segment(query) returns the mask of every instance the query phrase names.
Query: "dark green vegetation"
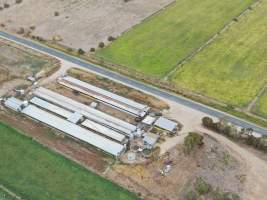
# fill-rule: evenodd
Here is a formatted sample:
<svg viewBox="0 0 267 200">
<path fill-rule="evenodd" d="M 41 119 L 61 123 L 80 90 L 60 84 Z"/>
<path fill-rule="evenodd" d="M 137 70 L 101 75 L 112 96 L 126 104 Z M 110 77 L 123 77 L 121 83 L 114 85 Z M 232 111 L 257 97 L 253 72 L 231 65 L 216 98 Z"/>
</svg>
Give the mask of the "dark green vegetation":
<svg viewBox="0 0 267 200">
<path fill-rule="evenodd" d="M 17 131 L 4 124 L 0 123 L 0 183 L 23 198 L 31 200 L 104 200 L 135 200 L 139 199 L 135 195 L 91 172 L 80 166 L 72 161 L 50 151 L 31 139 L 21 134 Z"/>
<path fill-rule="evenodd" d="M 194 133 L 192 132 L 185 138 L 184 143 L 184 149 L 187 154 L 190 154 L 191 152 L 195 152 L 199 146 L 203 145 L 203 136 L 197 133 Z"/>
<path fill-rule="evenodd" d="M 97 51 L 97 55 L 111 62 L 132 68 L 150 75 L 154 75 L 159 77 L 163 77 L 173 69 L 182 60 L 208 40 L 226 24 L 239 14 L 253 2 L 253 0 L 178 0 L 166 10 L 155 16 L 147 20 L 119 38 L 113 44 L 102 50 Z"/>
<path fill-rule="evenodd" d="M 254 130 L 249 128 L 247 129 L 244 128 L 239 131 L 234 125 L 229 124 L 227 120 L 225 119 L 220 119 L 220 121 L 216 122 L 215 122 L 209 117 L 203 117 L 202 122 L 203 126 L 207 128 L 215 131 L 226 136 L 231 139 L 235 141 L 244 143 L 264 152 L 267 152 L 267 138 L 266 136 L 256 137 L 256 136 L 252 134 Z"/>
<path fill-rule="evenodd" d="M 13 197 L 6 192 L 0 188 L 0 200 L 18 200 L 14 197 Z"/>
</svg>

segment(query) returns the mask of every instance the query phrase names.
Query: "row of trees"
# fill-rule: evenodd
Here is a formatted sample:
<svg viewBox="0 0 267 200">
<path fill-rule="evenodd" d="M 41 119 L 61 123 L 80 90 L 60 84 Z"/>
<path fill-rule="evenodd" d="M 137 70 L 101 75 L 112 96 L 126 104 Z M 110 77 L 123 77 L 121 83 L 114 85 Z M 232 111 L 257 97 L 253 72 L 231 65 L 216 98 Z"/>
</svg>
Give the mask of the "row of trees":
<svg viewBox="0 0 267 200">
<path fill-rule="evenodd" d="M 221 119 L 217 122 L 214 122 L 212 118 L 208 117 L 203 117 L 202 122 L 203 126 L 226 136 L 234 140 L 243 142 L 254 147 L 254 148 L 267 152 L 267 138 L 266 136 L 256 137 L 253 133 L 253 129 L 251 128 L 243 128 L 240 130 L 235 126 L 228 122 L 225 118 Z"/>
</svg>

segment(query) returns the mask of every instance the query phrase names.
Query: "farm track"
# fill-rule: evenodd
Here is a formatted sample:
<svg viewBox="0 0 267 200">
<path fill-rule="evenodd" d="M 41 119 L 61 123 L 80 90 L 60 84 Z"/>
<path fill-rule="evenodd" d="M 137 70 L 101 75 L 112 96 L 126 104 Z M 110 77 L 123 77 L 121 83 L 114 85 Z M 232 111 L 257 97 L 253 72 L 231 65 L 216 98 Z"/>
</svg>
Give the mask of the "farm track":
<svg viewBox="0 0 267 200">
<path fill-rule="evenodd" d="M 262 89 L 257 95 L 251 102 L 246 109 L 247 112 L 249 112 L 253 111 L 254 107 L 255 109 L 256 104 L 259 99 L 264 93 L 266 90 L 267 92 L 267 85 L 265 85 Z"/>
<path fill-rule="evenodd" d="M 18 200 L 24 200 L 22 198 L 18 196 L 14 193 L 9 190 L 9 189 L 4 186 L 0 184 L 0 189 L 1 189 L 7 193 L 11 196 L 17 199 Z"/>
<path fill-rule="evenodd" d="M 251 11 L 251 7 L 253 8 L 257 6 L 261 3 L 261 0 L 258 0 L 256 1 L 248 7 L 236 17 L 234 18 L 228 23 L 219 31 L 214 35 L 206 42 L 198 48 L 183 59 L 177 63 L 177 66 L 164 77 L 163 76 L 163 80 L 169 80 L 173 74 L 175 74 L 177 71 L 179 69 L 185 64 L 189 61 L 196 55 L 207 47 L 212 43 L 223 33 L 227 30 L 233 25 L 239 22 L 235 22 L 236 18 L 238 20 L 246 14 Z"/>
</svg>

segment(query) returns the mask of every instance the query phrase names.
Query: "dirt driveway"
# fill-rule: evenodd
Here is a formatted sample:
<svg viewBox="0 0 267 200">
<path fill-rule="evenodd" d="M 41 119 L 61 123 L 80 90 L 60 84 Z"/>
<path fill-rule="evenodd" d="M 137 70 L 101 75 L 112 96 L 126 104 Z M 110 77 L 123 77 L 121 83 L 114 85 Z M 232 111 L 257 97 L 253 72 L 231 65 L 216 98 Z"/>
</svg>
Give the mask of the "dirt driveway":
<svg viewBox="0 0 267 200">
<path fill-rule="evenodd" d="M 144 19 L 172 2 L 174 0 L 131 0 L 126 3 L 124 0 L 70 0 L 58 1 L 52 0 L 23 0 L 23 2 L 15 5 L 14 0 L 5 0 L 11 5 L 11 7 L 0 12 L 0 23 L 5 24 L 7 30 L 14 33 L 21 27 L 28 31 L 31 26 L 34 26 L 33 35 L 37 35 L 47 39 L 51 39 L 56 36 L 59 36 L 63 39 L 61 43 L 74 48 L 83 48 L 84 50 L 88 50 L 92 47 L 96 47 L 100 41 L 104 41 L 105 42 L 109 36 L 116 37 L 133 26 L 139 23 Z M 58 12 L 58 16 L 55 16 L 55 12 Z"/>
</svg>

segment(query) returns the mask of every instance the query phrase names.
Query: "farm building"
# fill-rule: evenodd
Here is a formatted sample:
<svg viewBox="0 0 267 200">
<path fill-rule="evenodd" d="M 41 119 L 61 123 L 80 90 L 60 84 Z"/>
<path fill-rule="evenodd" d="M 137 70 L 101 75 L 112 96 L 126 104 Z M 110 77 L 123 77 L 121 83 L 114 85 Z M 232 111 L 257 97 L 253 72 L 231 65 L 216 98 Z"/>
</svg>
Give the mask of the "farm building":
<svg viewBox="0 0 267 200">
<path fill-rule="evenodd" d="M 161 118 L 157 119 L 154 125 L 159 128 L 160 128 L 164 130 L 166 130 L 170 132 L 175 132 L 177 129 L 178 124 L 177 123 L 163 117 L 159 117 Z"/>
<path fill-rule="evenodd" d="M 124 151 L 124 145 L 119 144 L 97 134 L 83 128 L 75 124 L 61 118 L 45 111 L 33 105 L 28 106 L 22 110 L 22 113 L 30 117 L 47 125 L 65 133 L 74 138 L 78 139 L 106 152 L 112 155 L 117 157 L 118 156 Z"/>
<path fill-rule="evenodd" d="M 128 113 L 134 115 L 138 117 L 143 117 L 147 114 L 150 109 L 147 105 L 145 105 L 138 103 L 134 101 L 118 95 L 100 88 L 94 86 L 90 84 L 74 78 L 69 76 L 67 76 L 60 79 L 58 80 L 59 84 L 63 85 L 69 88 L 82 93 L 86 95 L 90 96 L 102 102 L 115 108 Z"/>
</svg>

